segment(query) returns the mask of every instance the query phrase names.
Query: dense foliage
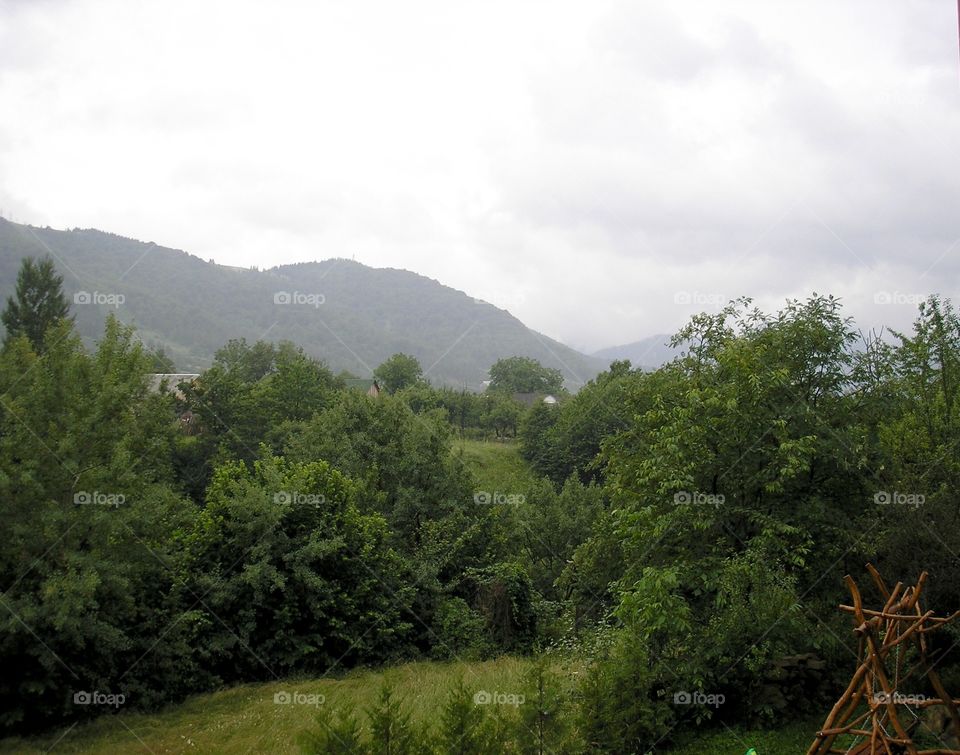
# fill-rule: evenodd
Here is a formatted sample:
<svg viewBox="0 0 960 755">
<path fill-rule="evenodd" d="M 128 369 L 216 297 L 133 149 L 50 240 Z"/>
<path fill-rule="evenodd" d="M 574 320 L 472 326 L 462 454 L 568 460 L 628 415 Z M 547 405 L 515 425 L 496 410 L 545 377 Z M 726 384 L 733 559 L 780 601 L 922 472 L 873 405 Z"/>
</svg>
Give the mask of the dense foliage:
<svg viewBox="0 0 960 755">
<path fill-rule="evenodd" d="M 290 343 L 229 341 L 197 381 L 151 391 L 149 375 L 164 355 L 146 352 L 130 330 L 111 317 L 95 350 L 86 349 L 69 319 L 54 318 L 39 345 L 26 334 L 10 336 L 0 356 L 0 644 L 0 729 L 29 731 L 111 710 L 79 699 L 93 692 L 142 709 L 227 683 L 329 673 L 404 658 L 474 658 L 547 649 L 571 652 L 585 668 L 579 693 L 559 699 L 542 665 L 525 692 L 535 703 L 507 721 L 481 712 L 463 688 L 453 690 L 429 737 L 431 747 L 483 752 L 509 745 L 524 752 L 575 751 L 646 752 L 692 725 L 781 721 L 824 706 L 849 668 L 848 626 L 836 616 L 842 577 L 872 558 L 892 581 L 931 572 L 929 603 L 944 614 L 960 608 L 957 444 L 960 439 L 960 320 L 950 304 L 933 297 L 921 307 L 913 332 L 862 341 L 831 297 L 816 296 L 767 315 L 738 300 L 718 314 L 696 316 L 673 340 L 681 355 L 660 370 L 643 372 L 622 361 L 558 404 L 544 404 L 535 391 L 558 387 L 550 371 L 515 362 L 495 371 L 500 387 L 482 394 L 431 386 L 402 355 L 386 362 L 379 375 L 399 375 L 386 394 L 368 396 Z M 377 707 L 368 713 L 375 751 L 424 751 L 397 702 L 386 689 Z M 462 438 L 486 438 L 485 446 L 512 447 L 517 439 L 532 472 L 482 479 L 469 467 Z M 356 712 L 340 711 L 303 736 L 306 748 L 363 752 L 371 742 Z M 949 680 L 958 676 L 947 633 L 933 649 Z M 548 382 L 506 386 L 519 366 Z M 513 388 L 533 388 L 533 402 L 515 402 Z"/>
<path fill-rule="evenodd" d="M 560 392 L 563 387 L 563 376 L 560 370 L 542 366 L 539 362 L 528 357 L 515 356 L 501 359 L 494 363 L 489 370 L 490 378 L 489 389 L 493 392 L 510 394 L 515 393 L 539 393 L 543 394 Z"/>
<path fill-rule="evenodd" d="M 381 388 L 391 394 L 408 387 L 415 385 L 423 379 L 423 371 L 419 362 L 415 357 L 401 353 L 393 355 L 375 369 L 373 373 Z"/>
<path fill-rule="evenodd" d="M 824 704 L 831 687 L 829 675 L 810 673 L 809 656 L 841 677 L 849 673 L 848 628 L 836 613 L 843 573 L 860 573 L 865 559 L 878 560 L 891 579 L 914 578 L 920 569 L 930 570 L 939 610 L 949 613 L 960 604 L 960 583 L 956 578 L 956 499 L 951 477 L 958 438 L 952 419 L 952 377 L 960 329 L 950 306 L 933 298 L 922 309 L 912 337 L 900 336 L 898 344 L 862 343 L 832 297 L 814 297 L 769 316 L 736 301 L 717 316 L 698 316 L 674 338 L 685 354 L 656 373 L 636 375 L 626 387 L 619 405 L 626 426 L 603 439 L 601 457 L 608 491 L 615 505 L 577 552 L 567 575 L 586 614 L 599 602 L 611 611 L 615 627 L 590 680 L 588 697 L 601 712 L 585 719 L 586 733 L 600 749 L 640 751 L 664 740 L 678 727 L 705 719 L 778 721 Z"/>
</svg>

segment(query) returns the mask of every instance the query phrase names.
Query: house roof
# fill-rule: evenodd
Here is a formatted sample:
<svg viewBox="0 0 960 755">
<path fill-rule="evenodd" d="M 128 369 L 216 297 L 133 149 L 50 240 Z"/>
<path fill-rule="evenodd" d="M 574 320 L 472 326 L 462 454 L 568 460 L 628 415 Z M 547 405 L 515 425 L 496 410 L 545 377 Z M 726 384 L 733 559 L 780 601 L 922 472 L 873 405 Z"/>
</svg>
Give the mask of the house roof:
<svg viewBox="0 0 960 755">
<path fill-rule="evenodd" d="M 552 395 L 545 395 L 531 392 L 529 393 L 513 393 L 511 398 L 515 401 L 527 407 L 530 407 L 541 401 L 546 404 L 550 405 L 554 405 L 558 404 L 558 399 Z"/>
</svg>

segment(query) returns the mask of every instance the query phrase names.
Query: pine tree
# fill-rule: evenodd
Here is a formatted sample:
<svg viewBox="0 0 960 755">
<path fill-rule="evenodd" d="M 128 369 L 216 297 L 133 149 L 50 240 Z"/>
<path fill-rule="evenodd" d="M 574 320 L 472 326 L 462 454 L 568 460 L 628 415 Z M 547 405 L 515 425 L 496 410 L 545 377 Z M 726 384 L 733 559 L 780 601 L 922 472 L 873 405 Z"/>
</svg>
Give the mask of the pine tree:
<svg viewBox="0 0 960 755">
<path fill-rule="evenodd" d="M 452 755 L 485 755 L 491 751 L 492 738 L 490 728 L 486 719 L 485 710 L 469 692 L 461 679 L 451 692 L 451 696 L 441 712 L 440 723 L 440 745 L 443 751 Z"/>
<path fill-rule="evenodd" d="M 27 336 L 37 354 L 42 352 L 44 337 L 48 329 L 67 317 L 69 313 L 69 305 L 62 291 L 63 278 L 57 274 L 52 261 L 47 257 L 38 262 L 31 258 L 24 258 L 18 275 L 15 295 L 8 298 L 6 308 L 0 317 L 5 328 L 7 341 L 20 336 Z"/>
<path fill-rule="evenodd" d="M 396 700 L 392 688 L 384 682 L 377 704 L 368 711 L 371 728 L 374 755 L 411 755 L 416 752 L 416 733 L 410 723 L 410 714 L 402 710 L 400 702 Z"/>
<path fill-rule="evenodd" d="M 547 665 L 545 657 L 540 656 L 526 677 L 525 696 L 524 703 L 518 707 L 519 717 L 517 738 L 520 752 L 526 755 L 544 755 L 548 753 L 564 751 L 567 737 L 569 733 L 569 718 L 563 714 L 563 697 L 558 689 L 557 680 Z"/>
<path fill-rule="evenodd" d="M 301 752 L 305 755 L 367 755 L 371 751 L 362 743 L 361 728 L 351 708 L 347 707 L 335 713 L 322 705 L 317 715 L 318 728 L 301 732 L 297 738 Z"/>
</svg>

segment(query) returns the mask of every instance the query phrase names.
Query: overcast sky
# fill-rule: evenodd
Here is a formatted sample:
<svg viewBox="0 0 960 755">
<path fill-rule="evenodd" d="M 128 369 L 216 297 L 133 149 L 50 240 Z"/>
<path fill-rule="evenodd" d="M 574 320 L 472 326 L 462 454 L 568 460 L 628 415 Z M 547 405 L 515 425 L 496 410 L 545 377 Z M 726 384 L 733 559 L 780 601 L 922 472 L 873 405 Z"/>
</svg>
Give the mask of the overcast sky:
<svg viewBox="0 0 960 755">
<path fill-rule="evenodd" d="M 8 219 L 57 227 L 93 227 L 182 249 L 222 264 L 268 266 L 344 255 L 369 265 L 407 268 L 508 309 L 530 326 L 588 351 L 676 329 L 695 311 L 747 294 L 769 309 L 814 291 L 838 294 L 861 325 L 904 325 L 912 319 L 914 297 L 934 291 L 954 296 L 960 272 L 960 73 L 955 0 L 651 2 L 563 1 L 172 2 L 0 0 L 0 209 Z"/>
</svg>

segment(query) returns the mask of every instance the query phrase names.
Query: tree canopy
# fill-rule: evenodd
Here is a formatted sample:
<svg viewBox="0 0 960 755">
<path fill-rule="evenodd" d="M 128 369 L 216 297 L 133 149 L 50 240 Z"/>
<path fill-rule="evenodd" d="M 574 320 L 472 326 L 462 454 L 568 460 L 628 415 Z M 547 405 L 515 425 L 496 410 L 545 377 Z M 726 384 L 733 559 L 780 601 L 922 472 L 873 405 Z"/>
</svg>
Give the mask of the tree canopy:
<svg viewBox="0 0 960 755">
<path fill-rule="evenodd" d="M 563 388 L 563 376 L 559 369 L 545 367 L 538 361 L 529 357 L 515 356 L 497 360 L 489 369 L 490 382 L 489 390 L 508 394 L 517 393 L 559 393 Z"/>
<path fill-rule="evenodd" d="M 419 362 L 416 358 L 403 353 L 398 353 L 393 355 L 377 367 L 373 373 L 381 388 L 392 394 L 416 384 L 423 379 L 423 371 Z"/>
<path fill-rule="evenodd" d="M 23 260 L 18 273 L 14 295 L 8 298 L 5 310 L 0 317 L 5 328 L 7 341 L 20 336 L 25 336 L 37 352 L 43 352 L 45 335 L 49 329 L 68 317 L 70 308 L 62 290 L 63 278 L 57 273 L 52 260 L 46 257 L 38 261 L 29 257 Z"/>
</svg>

